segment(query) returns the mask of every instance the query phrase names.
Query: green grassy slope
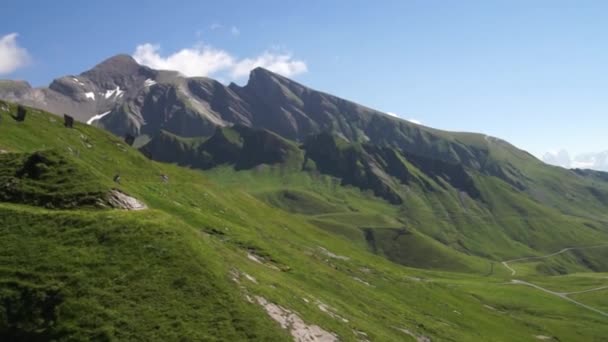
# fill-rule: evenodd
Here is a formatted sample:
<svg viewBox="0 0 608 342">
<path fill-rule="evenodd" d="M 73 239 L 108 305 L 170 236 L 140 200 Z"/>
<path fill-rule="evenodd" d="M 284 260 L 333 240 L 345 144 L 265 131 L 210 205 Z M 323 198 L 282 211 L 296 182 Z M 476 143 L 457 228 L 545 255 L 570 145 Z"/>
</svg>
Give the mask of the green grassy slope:
<svg viewBox="0 0 608 342">
<path fill-rule="evenodd" d="M 488 273 L 489 263 L 524 256 L 544 255 L 565 247 L 591 245 L 607 240 L 601 221 L 590 226 L 590 220 L 564 215 L 554 209 L 542 205 L 520 194 L 501 182 L 491 178 L 482 178 L 477 181 L 488 202 L 483 207 L 468 198 L 464 207 L 456 194 L 445 191 L 434 194 L 425 193 L 412 187 L 404 204 L 395 206 L 380 200 L 371 193 L 362 192 L 356 188 L 342 187 L 331 177 L 307 173 L 287 172 L 280 168 L 267 167 L 266 169 L 235 172 L 229 168 L 219 168 L 206 172 L 214 181 L 232 189 L 246 190 L 270 204 L 287 212 L 300 214 L 318 227 L 347 239 L 364 249 L 384 256 L 395 262 L 410 266 L 472 272 L 483 274 Z M 601 271 L 605 269 L 605 257 L 601 255 L 590 263 L 581 258 L 566 263 L 566 271 L 578 271 L 582 269 Z M 539 268 L 538 272 L 549 274 L 564 272 L 549 264 Z M 285 197 L 285 192 L 297 195 Z"/>
<path fill-rule="evenodd" d="M 160 136 L 142 150 L 152 158 L 205 169 L 231 164 L 235 170 L 251 170 L 243 173 L 212 171 L 219 183 L 234 182 L 240 188 L 251 182 L 248 190 L 271 205 L 289 212 L 311 216 L 310 221 L 318 226 L 348 238 L 353 242 L 399 263 L 419 267 L 439 267 L 450 270 L 486 272 L 487 266 L 463 261 L 474 256 L 499 260 L 515 256 L 541 254 L 572 245 L 584 245 L 597 240 L 607 240 L 606 223 L 592 210 L 584 217 L 571 211 L 562 211 L 560 206 L 537 198 L 538 189 L 553 191 L 550 186 L 530 187 L 530 181 L 521 173 L 520 168 L 533 166 L 539 162 L 527 154 L 497 139 L 472 134 L 456 133 L 448 138 L 485 151 L 477 168 L 466 168 L 461 165 L 368 143 L 351 143 L 334 134 L 324 133 L 309 137 L 299 151 L 295 144 L 266 131 L 237 126 L 218 129 L 212 137 L 193 145 L 191 140 L 171 135 L 169 144 Z M 362 203 L 345 205 L 344 197 L 356 202 L 362 193 L 345 193 L 341 187 L 336 188 L 336 182 L 341 185 L 351 185 L 362 190 L 364 194 L 370 192 L 400 207 L 398 211 L 375 198 Z M 378 217 L 379 206 L 386 206 L 379 214 L 390 218 L 391 224 L 369 222 L 366 217 Z M 588 199 L 592 207 L 603 207 L 596 199 Z M 570 183 L 578 191 L 587 191 L 583 185 Z M 545 172 L 555 169 L 537 165 L 538 170 Z M 438 256 L 432 259 L 424 257 L 432 250 Z M 591 266 L 572 264 L 574 270 Z M 185 163 L 180 157 L 185 151 L 189 158 Z M 584 177 L 576 176 L 578 182 L 590 182 Z M 553 273 L 557 270 L 544 267 L 543 272 Z M 395 228 L 397 233 L 385 230 L 377 228 Z M 599 189 L 594 196 L 602 196 L 603 190 Z M 543 182 L 551 178 L 539 177 Z M 273 155 L 282 157 L 268 158 Z"/>
<path fill-rule="evenodd" d="M 526 287 L 507 284 L 509 273 L 497 265 L 492 273 L 480 271 L 490 266 L 490 261 L 446 248 L 470 273 L 421 270 L 399 265 L 369 251 L 367 243 L 355 244 L 348 238 L 313 224 L 316 219 L 350 229 L 400 229 L 404 223 L 411 225 L 412 235 L 425 241 L 451 223 L 461 219 L 449 209 L 453 199 L 443 204 L 439 195 L 432 197 L 429 203 L 441 204 L 448 216 L 428 227 L 412 223 L 434 213 L 421 201 L 410 201 L 419 214 L 414 215 L 414 207 L 394 206 L 356 188 L 342 187 L 332 177 L 291 172 L 279 167 L 267 167 L 236 173 L 228 166 L 203 173 L 151 161 L 106 132 L 77 123 L 74 129 L 65 129 L 55 116 L 30 111 L 25 122 L 17 123 L 0 111 L 0 150 L 29 155 L 37 151 L 52 151 L 105 187 L 117 188 L 146 203 L 150 209 L 135 212 L 75 205 L 72 210 L 49 208 L 42 203 L 0 202 L 0 336 L 4 340 L 84 339 L 161 341 L 180 340 L 290 340 L 289 332 L 268 316 L 255 298 L 262 297 L 296 313 L 306 324 L 314 324 L 346 341 L 386 341 L 415 340 L 410 334 L 429 337 L 434 341 L 511 341 L 534 340 L 535 336 L 553 336 L 563 340 L 600 340 L 607 334 L 605 317 Z M 280 209 L 269 205 L 284 198 L 286 189 L 292 194 Z M 299 202 L 308 203 L 304 212 L 293 213 Z M 116 172 L 122 176 L 120 185 L 111 181 Z M 462 226 L 484 222 L 463 220 Z"/>
</svg>

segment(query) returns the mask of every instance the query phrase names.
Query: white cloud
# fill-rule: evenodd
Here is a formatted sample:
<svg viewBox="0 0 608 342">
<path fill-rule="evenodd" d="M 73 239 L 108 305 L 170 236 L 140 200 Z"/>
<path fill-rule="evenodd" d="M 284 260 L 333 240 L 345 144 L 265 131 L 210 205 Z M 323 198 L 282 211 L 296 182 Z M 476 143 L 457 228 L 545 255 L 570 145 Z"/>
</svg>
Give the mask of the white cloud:
<svg viewBox="0 0 608 342">
<path fill-rule="evenodd" d="M 386 112 L 388 115 L 399 118 L 400 116 L 398 114 L 391 112 Z"/>
<path fill-rule="evenodd" d="M 545 153 L 542 158 L 543 161 L 548 164 L 559 166 L 566 168 L 571 168 L 572 160 L 568 151 L 562 149 L 557 151 L 550 151 Z"/>
<path fill-rule="evenodd" d="M 0 74 L 8 74 L 25 65 L 31 60 L 27 51 L 27 50 L 19 46 L 16 40 L 18 35 L 17 33 L 10 33 L 0 38 Z"/>
<path fill-rule="evenodd" d="M 608 172 L 608 151 L 596 153 L 588 153 L 578 154 L 571 157 L 567 150 L 561 149 L 562 150 L 548 152 L 543 155 L 542 159 L 545 163 L 563 167 L 566 168 L 574 168 L 591 169 Z"/>
<path fill-rule="evenodd" d="M 235 63 L 234 58 L 226 52 L 212 47 L 203 45 L 198 47 L 183 49 L 166 57 L 162 57 L 159 52 L 160 46 L 147 43 L 137 46 L 133 57 L 139 63 L 155 69 L 174 70 L 178 71 L 187 76 L 207 76 L 229 68 Z"/>
<path fill-rule="evenodd" d="M 133 56 L 139 63 L 156 69 L 175 70 L 180 72 L 186 76 L 222 76 L 232 79 L 237 79 L 247 76 L 251 70 L 257 67 L 262 67 L 274 72 L 288 77 L 303 73 L 308 70 L 305 61 L 294 59 L 290 53 L 272 52 L 266 51 L 257 57 L 238 59 L 226 51 L 207 45 L 200 45 L 190 48 L 186 48 L 165 56 L 160 55 L 160 46 L 147 43 L 137 46 Z"/>
<path fill-rule="evenodd" d="M 220 29 L 224 28 L 223 27 L 223 25 L 218 23 L 214 23 L 210 25 L 210 29 L 214 31 Z"/>
<path fill-rule="evenodd" d="M 420 125 L 422 125 L 422 122 L 418 120 L 410 118 L 411 119 L 406 119 L 407 121 Z"/>
<path fill-rule="evenodd" d="M 307 72 L 307 67 L 306 63 L 300 60 L 294 60 L 291 54 L 277 54 L 266 51 L 259 56 L 254 58 L 247 58 L 239 61 L 233 65 L 231 72 L 230 72 L 233 78 L 238 78 L 243 77 L 249 74 L 249 71 L 257 67 L 262 67 L 271 71 L 288 77 Z"/>
<path fill-rule="evenodd" d="M 236 26 L 232 26 L 230 30 L 231 34 L 235 36 L 236 36 L 240 35 L 240 31 Z"/>
</svg>

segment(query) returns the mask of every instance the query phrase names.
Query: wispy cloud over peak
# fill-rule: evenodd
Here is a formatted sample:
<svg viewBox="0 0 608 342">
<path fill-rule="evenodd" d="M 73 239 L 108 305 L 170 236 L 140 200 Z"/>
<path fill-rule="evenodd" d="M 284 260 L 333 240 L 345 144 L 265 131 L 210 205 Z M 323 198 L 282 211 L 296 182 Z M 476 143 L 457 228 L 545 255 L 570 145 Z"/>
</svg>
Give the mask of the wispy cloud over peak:
<svg viewBox="0 0 608 342">
<path fill-rule="evenodd" d="M 225 50 L 215 48 L 209 45 L 201 44 L 165 55 L 161 55 L 161 47 L 157 44 L 146 43 L 137 46 L 133 56 L 139 63 L 157 69 L 175 70 L 187 76 L 209 76 L 231 81 L 240 79 L 247 76 L 251 70 L 257 67 L 262 67 L 284 76 L 291 77 L 308 71 L 307 65 L 303 60 L 295 59 L 291 53 L 276 51 L 266 51 L 257 56 L 239 59 Z"/>
</svg>

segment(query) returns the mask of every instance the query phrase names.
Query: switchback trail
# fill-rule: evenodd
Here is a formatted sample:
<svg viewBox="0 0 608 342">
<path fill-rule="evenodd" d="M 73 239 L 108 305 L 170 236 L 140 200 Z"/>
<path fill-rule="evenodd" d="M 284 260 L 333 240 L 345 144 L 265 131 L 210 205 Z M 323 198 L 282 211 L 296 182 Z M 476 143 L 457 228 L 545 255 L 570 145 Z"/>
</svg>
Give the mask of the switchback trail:
<svg viewBox="0 0 608 342">
<path fill-rule="evenodd" d="M 608 318 L 608 313 L 585 304 L 568 297 L 567 295 L 583 293 L 608 289 L 608 286 L 604 286 L 586 290 L 571 292 L 558 292 L 547 289 L 532 283 L 521 280 L 512 279 L 510 284 L 523 285 L 528 286 L 558 297 L 579 306 L 604 316 Z M 588 249 L 608 247 L 608 244 L 604 244 L 600 245 L 581 247 L 567 247 L 557 252 L 542 256 L 525 257 L 503 261 L 501 264 L 511 272 L 511 276 L 516 276 L 516 270 L 509 266 L 509 263 L 531 260 L 543 259 L 555 256 L 572 250 L 583 249 Z"/>
<path fill-rule="evenodd" d="M 554 295 L 570 302 L 574 304 L 582 307 L 602 315 L 608 318 L 608 313 L 587 305 L 577 301 L 569 297 L 568 297 L 566 293 L 555 292 L 542 287 L 525 281 L 513 279 L 511 282 L 512 284 L 516 284 L 529 286 L 537 289 L 549 294 Z"/>
<path fill-rule="evenodd" d="M 511 267 L 510 268 L 509 263 L 531 260 L 542 259 L 552 257 L 566 252 L 572 250 L 577 250 L 592 249 L 597 248 L 608 247 L 608 244 L 601 245 L 588 246 L 576 247 L 570 247 L 564 248 L 557 252 L 542 256 L 538 256 L 526 257 L 502 261 L 503 266 L 510 270 L 512 276 L 516 275 L 516 271 Z"/>
</svg>

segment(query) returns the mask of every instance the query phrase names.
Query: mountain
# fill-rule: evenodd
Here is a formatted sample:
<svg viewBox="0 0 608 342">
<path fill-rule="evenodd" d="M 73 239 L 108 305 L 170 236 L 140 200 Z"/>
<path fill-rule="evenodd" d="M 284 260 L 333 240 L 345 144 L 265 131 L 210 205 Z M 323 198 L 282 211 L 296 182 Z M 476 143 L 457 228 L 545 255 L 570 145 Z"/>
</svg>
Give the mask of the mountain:
<svg viewBox="0 0 608 342">
<path fill-rule="evenodd" d="M 30 89 L 17 81 L 0 93 L 0 98 L 21 99 L 27 105 L 35 93 L 51 94 L 64 100 L 64 106 L 80 110 L 78 118 L 84 122 L 95 118 L 94 124 L 121 136 L 128 134 L 137 135 L 136 145 L 151 159 L 207 170 L 228 165 L 239 171 L 274 165 L 289 173 L 309 172 L 334 177 L 344 186 L 353 186 L 409 210 L 406 217 L 418 215 L 422 212 L 447 212 L 447 220 L 421 217 L 416 224 L 453 229 L 453 236 L 446 237 L 445 231 L 430 229 L 422 234 L 463 253 L 479 256 L 507 256 L 514 245 L 522 252 L 548 251 L 575 236 L 574 241 L 589 241 L 595 233 L 575 222 L 566 227 L 563 222 L 587 219 L 598 223 L 608 219 L 604 198 L 608 192 L 608 185 L 588 175 L 549 166 L 529 154 L 500 139 L 476 133 L 447 132 L 412 123 L 335 96 L 311 89 L 294 81 L 261 68 L 252 70 L 246 86 L 224 85 L 212 79 L 202 77 L 186 78 L 174 72 L 154 70 L 138 64 L 129 56 L 118 54 L 76 77 L 64 77 L 54 81 L 48 89 Z M 465 224 L 456 218 L 463 210 L 481 215 Z M 501 246 L 487 244 L 498 231 L 505 235 Z M 489 227 L 482 238 L 471 230 L 472 224 Z M 32 104 L 55 112 L 53 103 L 43 101 Z M 519 216 L 517 225 L 500 218 L 511 215 Z M 544 218 L 541 228 L 525 217 Z M 554 227 L 565 228 L 560 234 L 550 234 Z M 402 254 L 397 261 L 409 263 Z"/>
<path fill-rule="evenodd" d="M 184 137 L 210 136 L 216 128 L 236 124 L 269 130 L 291 140 L 302 142 L 311 134 L 331 131 L 352 142 L 369 142 L 395 147 L 419 154 L 428 154 L 445 161 L 461 163 L 478 169 L 485 168 L 488 157 L 487 141 L 491 140 L 519 155 L 526 155 L 505 142 L 482 135 L 444 132 L 412 123 L 335 96 L 314 90 L 262 68 L 253 69 L 248 82 L 243 88 L 233 83 L 227 86 L 206 77 L 185 78 L 174 72 L 154 70 L 137 64 L 130 56 L 118 55 L 77 76 L 66 76 L 53 81 L 48 88 L 33 89 L 19 81 L 3 81 L 6 86 L 0 87 L 0 98 L 45 109 L 58 114 L 67 113 L 84 122 L 92 120 L 99 126 L 121 136 L 126 134 L 154 136 L 162 130 Z"/>
<path fill-rule="evenodd" d="M 292 163 L 301 164 L 302 153 L 294 143 L 266 130 L 254 130 L 244 126 L 237 125 L 230 127 L 219 127 L 210 138 L 183 138 L 162 130 L 141 149 L 143 153 L 153 159 L 206 170 L 224 164 L 232 165 L 237 169 L 248 169 L 261 164 L 281 164 Z"/>
<path fill-rule="evenodd" d="M 153 70 L 137 64 L 130 56 L 118 55 L 107 60 L 78 76 L 69 76 L 54 80 L 49 88 L 33 89 L 18 82 L 4 82 L 13 85 L 0 88 L 0 99 L 6 99 L 45 109 L 59 114 L 63 112 L 106 129 L 120 136 L 127 134 L 141 137 L 136 144 L 140 145 L 163 131 L 185 138 L 212 136 L 217 127 L 226 127 L 234 124 L 269 130 L 285 138 L 302 143 L 311 135 L 329 131 L 352 143 L 368 143 L 400 149 L 408 153 L 458 164 L 500 178 L 521 189 L 527 188 L 526 179 L 520 173 L 517 163 L 540 164 L 534 157 L 501 140 L 480 134 L 447 132 L 425 127 L 310 88 L 261 68 L 252 69 L 248 83 L 243 87 L 233 84 L 226 86 L 211 79 L 202 77 L 186 78 L 174 72 Z"/>
<path fill-rule="evenodd" d="M 321 133 L 300 144 L 269 131 L 241 126 L 216 128 L 210 137 L 183 138 L 163 130 L 149 142 L 168 158 L 175 149 L 185 164 L 205 155 L 204 171 L 153 161 L 111 133 L 78 122 L 68 129 L 57 116 L 28 107 L 25 121 L 13 120 L 17 104 L 0 102 L 0 341 L 134 340 L 139 341 L 215 340 L 220 341 L 443 341 L 602 340 L 608 332 L 605 323 L 604 274 L 592 272 L 607 270 L 606 225 L 591 208 L 598 203 L 586 199 L 588 217 L 568 215 L 532 199 L 527 193 L 494 176 L 488 176 L 471 168 L 422 158 L 392 147 L 348 141 L 337 134 Z M 601 196 L 606 173 L 545 167 L 543 173 L 562 172 L 579 183 L 560 178 L 566 185 L 595 184 Z M 385 179 L 404 200 L 400 205 L 391 204 L 364 187 Z M 143 205 L 136 208 L 100 204 L 109 192 L 120 193 Z M 528 260 L 508 261 L 527 256 L 538 256 Z M 335 167 L 334 158 L 348 167 Z M 573 198 L 572 207 L 582 210 Z M 548 180 L 537 176 L 535 183 Z"/>
<path fill-rule="evenodd" d="M 501 139 L 474 133 L 442 131 L 405 121 L 341 98 L 315 90 L 261 68 L 254 69 L 246 86 L 226 85 L 205 77 L 186 78 L 175 72 L 149 69 L 120 54 L 81 74 L 57 79 L 47 88 L 32 89 L 26 82 L 1 81 L 0 98 L 74 117 L 81 121 L 74 129 L 63 127 L 57 118 L 30 107 L 24 123 L 10 119 L 16 105 L 0 102 L 0 219 L 5 226 L 19 228 L 19 234 L 3 231 L 11 254 L 3 261 L 11 265 L 0 283 L 2 300 L 30 305 L 22 310 L 69 312 L 23 322 L 23 311 L 8 312 L 6 322 L 0 324 L 0 337 L 27 339 L 68 336 L 78 340 L 101 336 L 133 339 L 129 332 L 150 338 L 179 331 L 194 339 L 283 339 L 285 332 L 274 328 L 264 309 L 284 327 L 307 327 L 289 334 L 299 336 L 318 333 L 329 341 L 337 335 L 343 340 L 401 340 L 404 323 L 410 337 L 469 340 L 520 340 L 545 334 L 543 327 L 551 326 L 550 337 L 578 340 L 605 335 L 605 324 L 585 332 L 563 328 L 585 317 L 554 304 L 555 298 L 539 298 L 521 285 L 556 288 L 560 302 L 571 293 L 593 309 L 583 313 L 594 315 L 604 307 L 596 297 L 579 294 L 582 282 L 602 289 L 601 278 L 582 281 L 580 277 L 608 270 L 608 173 L 550 166 Z M 524 335 L 495 337 L 498 326 L 512 326 Z M 489 329 L 468 327 L 454 314 L 467 307 L 467 319 Z M 73 295 L 84 291 L 95 296 L 96 304 L 90 307 Z M 139 318 L 138 309 L 158 306 L 151 303 L 158 297 L 166 311 L 151 310 Z M 92 329 L 86 320 L 99 318 L 109 322 L 105 330 Z M 37 250 L 51 250 L 56 258 L 30 260 Z M 56 290 L 69 301 L 48 303 L 37 298 L 55 298 Z M 137 137 L 133 148 L 120 141 L 126 133 Z M 486 305 L 507 316 L 487 319 Z M 127 290 L 119 280 L 124 275 L 138 285 Z M 102 308 L 124 302 L 116 316 Z M 463 306 L 437 307 L 437 298 Z M 71 259 L 72 253 L 85 256 L 83 264 Z M 555 309 L 566 313 L 568 319 L 554 318 Z M 116 253 L 126 261 L 120 264 L 110 256 Z M 65 263 L 69 265 L 68 279 L 62 278 Z M 128 238 L 123 238 L 120 227 L 127 227 Z M 24 266 L 29 274 L 12 272 Z M 92 272 L 81 279 L 83 267 Z M 187 305 L 180 297 L 195 298 Z M 73 240 L 74 228 L 82 239 Z M 369 320 L 370 307 L 377 319 Z M 44 230 L 48 220 L 54 229 Z"/>
<path fill-rule="evenodd" d="M 32 88 L 29 84 L 19 81 L 1 81 L 0 86 L 0 97 L 4 99 L 43 108 L 58 114 L 66 113 L 82 121 L 87 121 L 97 115 L 102 115 L 123 102 L 125 97 L 131 96 L 137 92 L 139 88 L 143 88 L 165 73 L 155 71 L 143 66 L 138 65 L 130 56 L 118 55 L 103 62 L 92 69 L 76 76 L 66 76 L 56 79 L 46 88 Z"/>
</svg>

